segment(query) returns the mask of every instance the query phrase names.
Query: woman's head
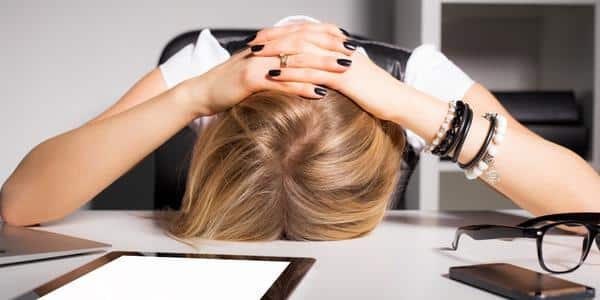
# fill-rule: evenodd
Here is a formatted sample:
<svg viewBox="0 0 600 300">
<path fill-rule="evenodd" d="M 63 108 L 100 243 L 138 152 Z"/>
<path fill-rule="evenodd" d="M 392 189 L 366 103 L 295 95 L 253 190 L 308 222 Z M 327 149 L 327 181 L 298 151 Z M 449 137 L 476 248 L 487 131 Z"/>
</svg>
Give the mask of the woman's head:
<svg viewBox="0 0 600 300">
<path fill-rule="evenodd" d="M 298 96 L 274 91 L 267 91 L 254 94 L 230 109 L 218 115 L 217 119 L 202 132 L 195 146 L 182 207 L 171 220 L 169 231 L 180 238 L 197 237 L 220 240 L 268 240 L 280 238 L 295 240 L 336 240 L 357 237 L 370 231 L 381 221 L 396 183 L 405 141 L 402 129 L 398 125 L 374 118 L 346 97 L 333 91 L 321 100 L 308 100 Z"/>
</svg>

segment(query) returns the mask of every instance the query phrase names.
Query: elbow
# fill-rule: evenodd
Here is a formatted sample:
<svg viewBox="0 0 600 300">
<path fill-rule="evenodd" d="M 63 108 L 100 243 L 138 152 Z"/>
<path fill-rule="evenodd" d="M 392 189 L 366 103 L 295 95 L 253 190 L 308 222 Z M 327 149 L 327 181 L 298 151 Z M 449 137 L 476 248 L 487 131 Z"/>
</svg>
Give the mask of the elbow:
<svg viewBox="0 0 600 300">
<path fill-rule="evenodd" d="M 8 224 L 14 226 L 23 226 L 28 225 L 12 211 L 3 207 L 1 208 L 0 209 L 0 217 L 5 224 Z"/>
<path fill-rule="evenodd" d="M 0 218 L 4 223 L 16 226 L 19 226 L 21 222 L 14 212 L 14 210 L 7 207 L 6 200 L 6 196 L 3 190 L 4 189 L 0 190 Z"/>
<path fill-rule="evenodd" d="M 3 222 L 10 225 L 17 226 L 22 226 L 21 223 L 24 223 L 20 219 L 15 212 L 15 210 L 10 207 L 7 203 L 8 199 L 7 194 L 5 191 L 5 187 L 3 186 L 0 190 L 0 217 Z"/>
<path fill-rule="evenodd" d="M 24 226 L 37 224 L 32 219 L 27 217 L 27 215 L 20 212 L 17 207 L 13 204 L 19 201 L 16 199 L 16 195 L 11 195 L 6 185 L 0 189 L 0 217 L 3 222 L 10 225 L 15 226 Z"/>
</svg>

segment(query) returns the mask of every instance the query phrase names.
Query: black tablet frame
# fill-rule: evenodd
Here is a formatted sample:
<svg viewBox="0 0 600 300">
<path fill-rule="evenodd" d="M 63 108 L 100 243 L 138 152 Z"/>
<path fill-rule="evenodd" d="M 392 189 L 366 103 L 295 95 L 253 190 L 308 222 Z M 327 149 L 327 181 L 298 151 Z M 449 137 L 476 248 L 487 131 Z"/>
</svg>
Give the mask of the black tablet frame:
<svg viewBox="0 0 600 300">
<path fill-rule="evenodd" d="M 212 254 L 186 253 L 150 252 L 120 251 L 112 251 L 80 267 L 62 275 L 34 289 L 29 295 L 40 297 L 50 293 L 57 289 L 94 270 L 122 256 L 142 256 L 165 257 L 196 258 L 222 259 L 245 260 L 276 261 L 289 262 L 286 268 L 260 299 L 284 299 L 288 297 L 317 259 L 302 257 L 286 257 L 264 256 L 242 255 Z"/>
</svg>

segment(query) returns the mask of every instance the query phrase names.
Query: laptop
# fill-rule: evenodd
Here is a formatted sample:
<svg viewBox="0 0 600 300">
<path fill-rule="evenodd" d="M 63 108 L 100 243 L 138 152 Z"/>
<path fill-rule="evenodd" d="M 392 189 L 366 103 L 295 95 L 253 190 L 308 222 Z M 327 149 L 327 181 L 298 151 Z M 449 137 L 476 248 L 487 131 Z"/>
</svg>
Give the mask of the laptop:
<svg viewBox="0 0 600 300">
<path fill-rule="evenodd" d="M 4 265 L 37 260 L 74 255 L 107 250 L 111 245 L 93 241 L 45 231 L 13 226 L 0 222 L 0 266 Z"/>
</svg>

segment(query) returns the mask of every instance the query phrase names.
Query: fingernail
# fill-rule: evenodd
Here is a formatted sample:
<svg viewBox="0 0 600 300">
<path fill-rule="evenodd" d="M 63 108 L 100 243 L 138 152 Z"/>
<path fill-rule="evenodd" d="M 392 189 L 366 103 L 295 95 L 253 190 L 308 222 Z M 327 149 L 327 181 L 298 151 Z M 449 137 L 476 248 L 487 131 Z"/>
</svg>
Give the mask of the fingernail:
<svg viewBox="0 0 600 300">
<path fill-rule="evenodd" d="M 271 69 L 270 71 L 269 69 L 268 75 L 272 77 L 275 77 L 280 75 L 281 74 L 281 70 L 279 69 Z"/>
<path fill-rule="evenodd" d="M 352 61 L 348 59 L 340 58 L 341 59 L 337 59 L 337 63 L 342 66 L 349 67 L 352 63 Z"/>
<path fill-rule="evenodd" d="M 353 51 L 356 50 L 357 46 L 358 45 L 350 41 L 344 41 L 343 45 L 344 45 L 345 48 Z"/>
<path fill-rule="evenodd" d="M 251 50 L 252 52 L 256 52 L 261 51 L 264 47 L 264 45 L 253 45 L 255 46 L 251 46 Z"/>
<path fill-rule="evenodd" d="M 255 39 L 257 34 L 255 33 L 253 34 L 250 35 L 250 36 L 243 40 L 244 44 L 248 44 L 249 43 L 253 40 Z"/>
<path fill-rule="evenodd" d="M 317 95 L 324 96 L 327 94 L 327 90 L 323 88 L 319 87 L 316 87 L 314 90 L 314 91 Z"/>
<path fill-rule="evenodd" d="M 345 35 L 349 37 L 350 36 L 349 32 L 342 28 L 339 28 L 340 31 Z"/>
</svg>

